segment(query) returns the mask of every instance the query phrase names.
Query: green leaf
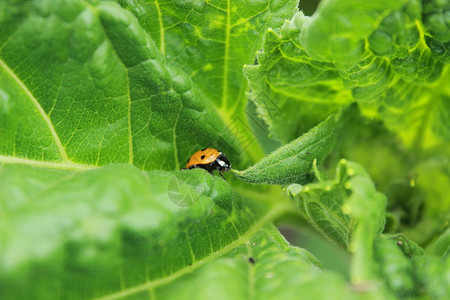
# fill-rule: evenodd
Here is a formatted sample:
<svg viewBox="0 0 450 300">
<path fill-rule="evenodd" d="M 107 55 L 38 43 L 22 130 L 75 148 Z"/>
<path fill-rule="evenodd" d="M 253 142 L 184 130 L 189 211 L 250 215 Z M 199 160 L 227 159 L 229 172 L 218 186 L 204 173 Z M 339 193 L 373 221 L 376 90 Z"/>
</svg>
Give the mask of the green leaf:
<svg viewBox="0 0 450 300">
<path fill-rule="evenodd" d="M 376 239 L 374 243 L 374 257 L 377 262 L 380 274 L 388 288 L 399 298 L 406 298 L 416 296 L 418 290 L 413 275 L 413 266 L 411 260 L 404 255 L 398 244 L 391 240 L 381 236 Z"/>
<path fill-rule="evenodd" d="M 300 43 L 305 47 L 305 51 L 310 54 L 313 59 L 334 63 L 338 65 L 350 65 L 359 61 L 364 56 L 364 39 L 374 30 L 373 25 L 380 21 L 386 15 L 393 11 L 400 9 L 408 0 L 384 2 L 379 1 L 373 2 L 365 2 L 357 0 L 351 1 L 337 0 L 339 1 L 328 1 L 319 7 L 317 12 L 305 22 L 300 35 Z"/>
<path fill-rule="evenodd" d="M 380 235 L 384 225 L 384 211 L 386 203 L 386 199 L 384 195 L 376 191 L 367 172 L 359 165 L 353 162 L 342 160 L 337 167 L 335 179 L 322 181 L 305 185 L 294 184 L 288 187 L 287 192 L 291 197 L 294 204 L 299 210 L 301 214 L 312 226 L 326 237 L 342 247 L 347 248 L 353 253 L 351 265 L 351 279 L 356 288 L 365 289 L 376 289 L 378 296 L 389 297 L 390 293 L 399 298 L 415 297 L 425 292 L 430 295 L 442 295 L 443 269 L 439 270 L 439 274 L 433 274 L 438 282 L 437 284 L 425 283 L 418 284 L 416 277 L 417 267 L 414 261 L 419 260 L 425 254 L 424 250 L 413 241 L 402 235 L 398 235 L 390 237 Z M 426 281 L 430 274 L 420 276 Z M 434 272 L 430 270 L 421 272 Z M 425 290 L 420 286 L 424 285 Z"/>
<path fill-rule="evenodd" d="M 450 26 L 449 17 L 450 3 L 447 1 L 437 1 L 423 1 L 422 19 L 427 29 L 426 42 L 434 56 L 441 61 L 448 64 L 450 61 L 450 37 L 449 30 Z"/>
<path fill-rule="evenodd" d="M 230 135 L 224 124 L 189 78 L 183 72 L 167 63 L 151 39 L 131 14 L 113 3 L 108 2 L 95 5 L 80 0 L 71 3 L 47 1 L 24 2 L 19 10 L 22 17 L 14 18 L 5 31 L 0 32 L 0 40 L 4 41 L 0 49 L 0 155 L 44 161 L 74 162 L 98 166 L 114 162 L 127 162 L 145 170 L 154 169 L 172 170 L 182 168 L 192 153 L 207 146 L 217 147 L 235 159 L 238 149 L 234 140 L 223 137 Z M 8 22 L 8 13 L 2 13 L 0 23 Z"/>
<path fill-rule="evenodd" d="M 337 126 L 336 134 L 337 143 L 331 155 L 326 161 L 324 165 L 334 166 L 338 164 L 341 158 L 345 157 L 348 160 L 357 162 L 363 166 L 377 185 L 377 189 L 386 194 L 389 199 L 389 203 L 403 200 L 399 199 L 402 195 L 395 196 L 396 189 L 392 190 L 392 186 L 397 186 L 401 184 L 410 187 L 411 173 L 411 165 L 414 165 L 414 161 L 411 157 L 412 153 L 407 151 L 401 144 L 397 136 L 388 130 L 379 121 L 365 118 L 355 103 L 344 110 Z M 330 169 L 328 175 L 334 176 L 335 170 Z"/>
<path fill-rule="evenodd" d="M 288 142 L 315 125 L 326 116 L 353 101 L 357 101 L 366 117 L 382 119 L 387 128 L 397 133 L 407 146 L 421 150 L 439 146 L 449 140 L 450 117 L 448 79 L 449 68 L 445 64 L 447 57 L 436 44 L 434 48 L 427 45 L 426 25 L 420 22 L 422 10 L 419 0 L 381 2 L 347 1 L 324 1 L 313 16 L 309 17 L 299 13 L 281 27 L 267 31 L 262 52 L 258 54 L 258 65 L 244 67 L 251 88 L 250 99 L 258 106 L 258 111 L 275 137 L 283 142 Z"/>
<path fill-rule="evenodd" d="M 450 256 L 450 227 L 447 223 L 446 229 L 445 227 L 443 231 L 432 244 L 427 247 L 427 253 L 434 255 L 445 257 Z"/>
<path fill-rule="evenodd" d="M 385 233 L 403 233 L 419 244 L 423 245 L 432 239 L 436 232 L 436 228 L 442 227 L 449 218 L 450 200 L 447 196 L 450 186 L 448 164 L 449 159 L 446 153 L 446 146 L 431 149 L 419 155 L 414 149 L 405 149 L 396 135 L 385 128 L 381 122 L 367 119 L 360 115 L 357 105 L 352 105 L 344 110 L 337 127 L 336 134 L 337 143 L 330 157 L 324 162 L 323 166 L 335 166 L 343 156 L 349 160 L 356 161 L 364 167 L 376 184 L 378 190 L 386 195 L 388 201 L 387 206 L 389 217 Z M 325 174 L 334 177 L 334 169 L 328 168 Z"/>
<path fill-rule="evenodd" d="M 254 165 L 243 171 L 233 170 L 233 173 L 240 179 L 252 183 L 263 183 L 275 184 L 304 183 L 309 179 L 308 173 L 314 160 L 322 161 L 329 153 L 334 145 L 335 116 L 332 115 L 320 124 L 294 141 L 279 148 L 258 162 Z"/>
<path fill-rule="evenodd" d="M 450 269 L 450 264 L 447 256 L 443 256 L 439 258 L 431 255 L 425 255 L 424 250 L 414 242 L 401 235 L 390 237 L 379 236 L 374 243 L 374 256 L 378 266 L 380 279 L 382 278 L 386 286 L 400 299 L 417 297 L 426 294 L 432 299 L 445 299 L 449 291 L 448 287 L 449 281 L 448 276 Z"/>
<path fill-rule="evenodd" d="M 161 51 L 169 62 L 173 62 L 187 73 L 220 113 L 232 131 L 237 137 L 237 141 L 247 150 L 241 155 L 249 155 L 255 159 L 259 159 L 262 154 L 254 142 L 253 131 L 248 125 L 245 110 L 247 82 L 242 73 L 242 65 L 253 63 L 255 51 L 261 47 L 262 38 L 266 29 L 280 26 L 284 20 L 292 17 L 298 4 L 298 0 L 252 1 L 230 0 L 208 1 L 163 1 L 119 0 L 118 2 L 136 16 L 142 26 L 156 42 Z"/>
<path fill-rule="evenodd" d="M 351 176 L 345 172 L 345 161 L 341 161 L 336 170 L 336 178 L 333 180 L 329 180 L 303 185 L 296 184 L 290 185 L 287 189 L 287 194 L 291 196 L 291 200 L 300 213 L 302 217 L 308 221 L 314 228 L 327 238 L 335 243 L 344 249 L 348 248 L 354 226 L 350 216 L 344 213 L 342 209 L 348 198 L 351 191 L 347 189 L 345 185 Z"/>
<path fill-rule="evenodd" d="M 450 272 L 450 256 L 446 256 L 441 258 L 433 256 L 421 256 L 414 259 L 414 263 L 416 271 L 415 273 L 417 278 L 421 285 L 429 294 L 432 299 L 446 299 L 450 293 L 450 280 L 448 275 Z"/>
<path fill-rule="evenodd" d="M 442 1 L 431 0 L 427 1 L 423 1 L 423 10 L 422 15 L 424 24 L 427 28 L 429 34 L 437 40 L 441 42 L 450 42 L 450 34 L 449 30 L 450 28 L 449 17 L 448 12 L 450 8 L 450 3 L 447 1 Z"/>
<path fill-rule="evenodd" d="M 0 299 L 141 299 L 350 299 L 445 298 L 449 292 L 448 218 L 449 138 L 450 118 L 448 1 L 390 1 L 328 0 L 321 3 L 316 13 L 309 18 L 297 12 L 295 0 L 192 0 L 188 1 L 0 0 Z M 324 241 L 318 249 L 303 236 L 301 241 L 311 252 L 291 246 L 271 223 L 283 215 L 292 220 L 295 210 L 331 241 L 350 251 L 351 271 L 322 268 L 312 254 L 320 254 Z M 225 180 L 201 170 L 179 170 L 193 152 L 208 146 L 227 153 L 234 168 L 243 169 Z M 289 187 L 294 207 L 279 186 L 249 185 L 245 180 L 255 183 L 294 184 Z M 395 226 L 388 225 L 390 236 L 382 235 L 386 214 Z M 359 162 L 341 161 L 330 181 L 326 177 L 342 157 Z M 241 67 L 247 64 L 243 71 L 249 80 L 251 104 L 246 103 L 247 84 Z M 331 157 L 318 167 L 333 147 L 335 139 L 339 142 Z M 288 231 L 282 231 L 291 242 L 297 241 Z M 365 117 L 352 117 L 351 111 Z M 338 122 L 333 114 L 340 110 Z M 275 152 L 262 159 L 263 153 Z"/>
<path fill-rule="evenodd" d="M 356 174 L 348 180 L 348 185 L 352 192 L 349 198 L 343 206 L 344 213 L 348 214 L 355 220 L 355 228 L 353 231 L 349 249 L 353 254 L 351 266 L 351 279 L 353 283 L 363 283 L 371 280 L 376 279 L 376 265 L 373 256 L 373 247 L 377 236 L 382 232 L 385 222 L 385 218 L 386 196 L 377 191 L 369 176 L 361 166 L 353 163 L 346 164 L 346 174 Z"/>
<path fill-rule="evenodd" d="M 349 103 L 351 98 L 350 93 L 344 87 L 336 70 L 328 63 L 311 60 L 297 41 L 300 27 L 305 17 L 301 13 L 297 13 L 290 22 L 286 22 L 281 29 L 269 29 L 266 34 L 262 52 L 257 53 L 258 65 L 245 65 L 244 73 L 248 80 L 251 91 L 248 97 L 256 104 L 258 113 L 267 124 L 274 137 L 285 143 L 289 142 L 308 130 L 344 104 Z"/>
<path fill-rule="evenodd" d="M 336 166 L 342 157 L 359 163 L 367 170 L 379 191 L 387 196 L 387 210 L 388 217 L 385 233 L 392 233 L 403 232 L 420 221 L 423 216 L 429 214 L 428 203 L 425 211 L 424 209 L 425 195 L 431 196 L 434 192 L 424 192 L 420 187 L 424 181 L 434 181 L 430 178 L 438 179 L 429 175 L 430 170 L 423 169 L 419 170 L 415 167 L 419 159 L 413 152 L 404 148 L 396 135 L 385 128 L 381 122 L 365 118 L 361 113 L 357 105 L 353 104 L 344 110 L 337 126 L 336 135 L 337 143 L 332 153 L 322 165 L 327 166 Z M 419 240 L 420 235 L 412 235 L 408 232 L 406 233 L 416 241 L 422 241 L 427 238 L 428 233 L 424 233 Z M 333 178 L 335 170 L 329 168 L 324 170 L 329 177 Z M 441 208 L 435 210 L 434 217 L 437 223 L 442 218 L 437 218 L 438 210 L 442 216 L 443 212 Z M 433 185 L 432 190 L 438 191 L 445 188 L 445 184 L 434 182 L 442 187 L 435 190 Z M 435 204 L 434 197 L 428 199 L 429 204 Z M 436 203 L 442 204 L 441 198 L 436 196 Z M 434 230 L 432 226 L 428 227 L 430 231 Z"/>
<path fill-rule="evenodd" d="M 303 186 L 297 184 L 289 186 L 287 193 L 292 196 L 293 203 L 299 210 L 304 218 L 320 232 L 343 248 L 348 248 L 353 255 L 351 266 L 351 279 L 354 284 L 364 284 L 377 278 L 376 264 L 373 257 L 373 247 L 374 241 L 384 228 L 386 199 L 384 195 L 377 191 L 370 177 L 363 167 L 356 163 L 345 160 L 341 160 L 337 168 L 335 180 L 313 183 Z"/>
<path fill-rule="evenodd" d="M 244 204 L 225 181 L 202 170 L 187 170 L 171 172 L 159 171 L 143 172 L 130 165 L 114 165 L 82 171 L 63 169 L 56 162 L 51 169 L 48 163 L 44 168 L 16 162 L 0 164 L 0 204 L 1 208 L 0 227 L 0 287 L 3 297 L 10 299 L 31 298 L 35 299 L 54 298 L 87 298 L 98 297 L 143 285 L 167 282 L 195 269 L 206 262 L 211 261 L 245 243 L 264 225 L 283 211 L 282 207 L 256 211 Z M 302 262 L 309 273 L 315 263 L 307 252 L 301 251 Z M 261 244 L 261 251 L 267 249 Z"/>
<path fill-rule="evenodd" d="M 445 229 L 450 219 L 450 198 L 447 196 L 450 191 L 450 157 L 445 152 L 449 153 L 447 147 L 443 147 L 434 150 L 433 156 L 414 167 L 411 172 L 416 177 L 411 181 L 417 191 L 416 194 L 422 202 L 416 203 L 412 201 L 406 201 L 402 206 L 407 207 L 418 206 L 412 210 L 405 216 L 409 219 L 415 222 L 405 223 L 401 231 L 409 237 L 420 244 L 424 245 L 428 244 L 440 235 L 441 229 Z M 411 224 L 415 225 L 412 228 Z M 415 195 L 411 195 L 410 198 Z"/>
<path fill-rule="evenodd" d="M 403 254 L 410 258 L 414 258 L 425 254 L 425 251 L 415 242 L 407 238 L 406 236 L 400 234 L 390 237 L 390 239 L 396 242 L 397 246 L 402 250 Z"/>
<path fill-rule="evenodd" d="M 4 184 L 0 189 L 1 211 L 0 234 L 2 247 L 0 251 L 0 286 L 3 297 L 15 299 L 24 298 L 43 299 L 48 297 L 117 299 L 150 295 L 166 299 L 210 299 L 214 294 L 219 299 L 248 299 L 248 295 L 263 299 L 290 299 L 300 293 L 306 300 L 315 294 L 332 300 L 338 290 L 344 299 L 347 295 L 356 297 L 342 278 L 331 273 L 319 271 L 317 260 L 304 250 L 290 246 L 274 227 L 263 226 L 281 212 L 279 207 L 258 215 L 251 212 L 222 179 L 211 176 L 202 170 L 194 170 L 171 172 L 157 171 L 143 172 L 129 165 L 114 165 L 82 171 L 32 166 L 17 164 L 1 164 L 0 179 Z"/>
<path fill-rule="evenodd" d="M 376 236 L 375 232 L 380 232 L 384 224 L 384 216 L 382 212 L 386 202 L 384 196 L 376 191 L 367 172 L 358 164 L 345 160 L 341 160 L 337 166 L 335 180 L 321 180 L 319 175 L 319 182 L 302 185 L 296 184 L 290 185 L 287 189 L 287 194 L 291 196 L 291 200 L 302 216 L 317 230 L 327 238 L 334 242 L 342 248 L 354 251 L 355 244 L 360 243 L 362 239 L 369 243 Z M 374 214 L 365 218 L 359 215 L 364 213 L 360 210 L 369 205 L 375 206 L 369 210 Z M 358 232 L 364 232 L 371 237 L 366 239 L 362 233 L 360 237 L 353 236 Z M 357 181 L 357 185 L 352 184 L 353 181 Z M 368 194 L 359 195 L 364 192 Z M 356 201 L 361 201 L 361 203 L 356 203 Z M 366 251 L 360 251 L 361 254 Z"/>
<path fill-rule="evenodd" d="M 145 284 L 134 290 L 125 290 L 101 299 L 116 299 L 128 297 L 146 298 L 150 295 L 154 298 L 169 299 L 226 299 L 287 299 L 365 299 L 368 293 L 359 293 L 351 290 L 342 278 L 330 272 L 323 272 L 317 267 L 315 259 L 304 250 L 288 245 L 273 226 L 267 226 L 258 231 L 252 239 L 247 243 L 236 248 L 228 254 L 209 262 L 183 277 L 175 278 L 170 285 L 160 284 Z"/>
<path fill-rule="evenodd" d="M 257 232 L 251 240 L 237 247 L 228 254 L 206 264 L 184 278 L 177 279 L 169 286 L 163 285 L 154 289 L 152 293 L 153 297 L 164 299 L 220 299 L 272 299 L 276 297 L 280 299 L 292 299 L 293 295 L 300 292 L 312 280 L 320 276 L 321 272 L 317 265 L 317 261 L 305 250 L 289 246 L 275 228 L 271 226 L 264 228 Z M 140 294 L 144 297 L 149 292 L 145 291 Z M 287 285 L 281 284 L 288 281 Z"/>
</svg>

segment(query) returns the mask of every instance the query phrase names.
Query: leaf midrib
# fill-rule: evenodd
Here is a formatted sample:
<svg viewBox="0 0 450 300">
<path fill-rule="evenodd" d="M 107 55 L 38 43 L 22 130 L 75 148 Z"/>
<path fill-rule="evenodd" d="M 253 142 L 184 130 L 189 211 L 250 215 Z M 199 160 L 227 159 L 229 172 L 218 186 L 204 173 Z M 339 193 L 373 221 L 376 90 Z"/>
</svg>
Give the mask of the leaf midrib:
<svg viewBox="0 0 450 300">
<path fill-rule="evenodd" d="M 230 21 L 231 15 L 230 7 L 231 5 L 230 0 L 227 0 L 227 5 L 226 12 L 227 17 L 226 19 L 225 38 L 225 42 L 224 65 L 223 72 L 222 93 L 222 97 L 221 110 L 226 110 L 228 103 L 228 67 L 229 55 L 230 37 L 231 23 L 230 25 L 231 19 Z"/>
<path fill-rule="evenodd" d="M 155 0 L 154 4 L 158 15 L 158 18 L 160 30 L 160 50 L 165 57 L 165 30 L 162 18 L 162 16 L 159 1 L 157 0 Z"/>
<path fill-rule="evenodd" d="M 40 161 L 26 158 L 22 158 L 11 156 L 0 155 L 0 164 L 4 163 L 5 164 L 16 164 L 33 166 L 43 168 L 53 169 L 70 170 L 88 170 L 98 168 L 100 167 L 98 166 L 78 163 L 70 161 L 63 161 L 59 162 L 55 161 Z"/>
</svg>

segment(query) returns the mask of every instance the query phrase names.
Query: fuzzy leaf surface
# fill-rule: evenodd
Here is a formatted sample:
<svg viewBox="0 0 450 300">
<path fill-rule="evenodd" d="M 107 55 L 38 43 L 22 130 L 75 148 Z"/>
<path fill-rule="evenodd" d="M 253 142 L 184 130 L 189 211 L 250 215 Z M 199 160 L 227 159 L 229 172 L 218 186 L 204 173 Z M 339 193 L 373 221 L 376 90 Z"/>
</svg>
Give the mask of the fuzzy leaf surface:
<svg viewBox="0 0 450 300">
<path fill-rule="evenodd" d="M 332 115 L 307 133 L 301 136 L 297 139 L 281 147 L 262 159 L 254 165 L 243 171 L 234 171 L 234 174 L 240 179 L 250 183 L 288 184 L 291 183 L 305 183 L 308 179 L 308 173 L 312 166 L 313 160 L 322 161 L 329 153 L 334 145 L 335 116 Z"/>
</svg>

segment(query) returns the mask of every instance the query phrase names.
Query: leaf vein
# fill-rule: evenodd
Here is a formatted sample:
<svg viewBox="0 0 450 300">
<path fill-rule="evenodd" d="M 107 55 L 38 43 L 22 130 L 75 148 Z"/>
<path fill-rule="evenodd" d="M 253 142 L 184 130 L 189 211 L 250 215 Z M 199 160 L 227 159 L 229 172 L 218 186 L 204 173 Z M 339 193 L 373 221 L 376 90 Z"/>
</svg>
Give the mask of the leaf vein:
<svg viewBox="0 0 450 300">
<path fill-rule="evenodd" d="M 0 57 L 0 64 L 3 68 L 17 83 L 27 95 L 37 109 L 39 113 L 45 122 L 50 132 L 59 151 L 61 157 L 63 161 L 68 162 L 70 161 L 66 152 L 51 120 L 49 116 L 47 115 L 38 101 L 31 92 L 25 85 L 18 77 Z"/>
<path fill-rule="evenodd" d="M 154 4 L 158 15 L 158 18 L 160 30 L 160 49 L 163 55 L 165 55 L 165 30 L 162 18 L 159 2 L 158 0 L 155 0 Z"/>
<path fill-rule="evenodd" d="M 17 164 L 33 166 L 37 167 L 53 169 L 76 170 L 87 170 L 97 168 L 97 166 L 77 163 L 71 161 L 63 162 L 57 162 L 41 161 L 24 158 L 9 156 L 0 155 L 0 163 L 9 164 Z"/>
<path fill-rule="evenodd" d="M 228 83 L 228 79 L 229 55 L 230 37 L 231 23 L 230 25 L 231 19 L 231 7 L 230 0 L 227 0 L 227 4 L 226 15 L 227 15 L 226 22 L 225 42 L 224 65 L 223 70 L 222 93 L 222 98 L 221 111 L 226 110 L 227 106 L 228 98 L 228 89 L 227 91 Z"/>
</svg>

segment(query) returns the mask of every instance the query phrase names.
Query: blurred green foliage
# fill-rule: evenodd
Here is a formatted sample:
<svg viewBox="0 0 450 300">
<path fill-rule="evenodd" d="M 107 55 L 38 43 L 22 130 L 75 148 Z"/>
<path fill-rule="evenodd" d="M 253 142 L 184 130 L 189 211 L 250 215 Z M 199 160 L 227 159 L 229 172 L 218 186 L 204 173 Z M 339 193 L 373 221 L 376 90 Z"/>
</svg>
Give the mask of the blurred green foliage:
<svg viewBox="0 0 450 300">
<path fill-rule="evenodd" d="M 411 0 L 389 1 L 338 0 L 309 1 L 273 0 L 102 1 L 98 0 L 8 0 L 0 2 L 0 291 L 2 299 L 322 299 L 446 299 L 450 293 L 449 221 L 450 217 L 450 88 L 449 82 L 450 2 L 445 0 Z M 228 155 L 234 171 L 225 180 L 201 170 L 181 170 L 193 152 L 206 147 L 216 147 Z M 290 225 L 279 230 L 272 224 L 289 219 Z"/>
</svg>

